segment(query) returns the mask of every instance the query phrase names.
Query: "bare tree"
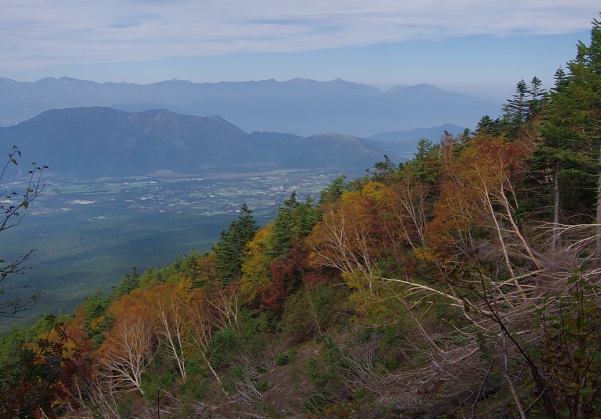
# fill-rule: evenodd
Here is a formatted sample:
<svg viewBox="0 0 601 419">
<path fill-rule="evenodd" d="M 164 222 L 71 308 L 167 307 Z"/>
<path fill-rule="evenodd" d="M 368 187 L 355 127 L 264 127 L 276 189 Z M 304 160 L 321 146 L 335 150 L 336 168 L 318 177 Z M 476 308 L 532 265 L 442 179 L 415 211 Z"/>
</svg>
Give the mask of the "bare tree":
<svg viewBox="0 0 601 419">
<path fill-rule="evenodd" d="M 24 215 L 24 211 L 28 209 L 30 204 L 37 198 L 44 188 L 42 181 L 42 173 L 48 166 L 38 165 L 34 162 L 28 170 L 24 185 L 20 191 L 5 187 L 1 188 L 0 205 L 0 232 L 10 229 L 18 225 Z M 35 292 L 25 300 L 17 298 L 0 301 L 0 317 L 9 317 L 32 307 L 38 299 L 38 293 Z M 22 274 L 27 268 L 24 264 L 35 250 L 31 250 L 23 256 L 10 261 L 0 260 L 0 283 L 6 280 L 9 275 Z M 18 161 L 21 157 L 21 152 L 14 145 L 0 174 L 0 182 L 5 181 L 10 168 L 18 165 Z M 0 289 L 0 296 L 5 295 L 5 289 Z"/>
<path fill-rule="evenodd" d="M 158 300 L 158 309 L 156 314 L 157 320 L 157 328 L 159 333 L 164 339 L 170 358 L 174 360 L 177 366 L 182 382 L 185 382 L 187 377 L 186 372 L 186 359 L 184 351 L 184 347 L 186 343 L 186 333 L 185 322 L 175 295 L 172 294 L 167 296 L 167 301 Z"/>
<path fill-rule="evenodd" d="M 122 317 L 121 321 L 116 324 L 98 352 L 98 357 L 100 366 L 99 371 L 100 376 L 109 384 L 111 391 L 120 390 L 135 389 L 144 394 L 142 387 L 142 375 L 153 359 L 155 352 L 151 322 L 143 316 L 132 313 L 132 315 Z"/>
</svg>

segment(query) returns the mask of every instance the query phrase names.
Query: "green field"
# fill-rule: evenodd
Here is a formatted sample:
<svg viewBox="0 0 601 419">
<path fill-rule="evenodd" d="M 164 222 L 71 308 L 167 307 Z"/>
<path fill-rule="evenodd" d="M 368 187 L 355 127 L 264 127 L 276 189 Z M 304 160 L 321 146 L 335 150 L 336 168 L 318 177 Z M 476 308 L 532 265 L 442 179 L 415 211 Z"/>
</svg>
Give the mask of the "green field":
<svg viewBox="0 0 601 419">
<path fill-rule="evenodd" d="M 46 313 L 69 313 L 88 295 L 97 288 L 108 291 L 134 266 L 141 272 L 150 267 L 162 267 L 171 264 L 177 256 L 183 256 L 192 250 L 208 251 L 221 233 L 237 215 L 236 211 L 245 201 L 255 212 L 255 217 L 260 224 L 264 224 L 274 215 L 278 205 L 295 189 L 302 200 L 308 194 L 318 199 L 320 190 L 339 174 L 332 172 L 313 172 L 297 171 L 247 175 L 231 174 L 206 177 L 111 179 L 84 180 L 49 177 L 42 195 L 32 205 L 19 225 L 2 233 L 0 237 L 0 258 L 9 261 L 15 260 L 32 249 L 37 249 L 26 263 L 30 268 L 22 275 L 8 277 L 2 284 L 8 298 L 29 296 L 24 284 L 40 293 L 39 304 L 16 319 L 0 319 L 0 329 L 32 322 L 39 316 Z"/>
</svg>

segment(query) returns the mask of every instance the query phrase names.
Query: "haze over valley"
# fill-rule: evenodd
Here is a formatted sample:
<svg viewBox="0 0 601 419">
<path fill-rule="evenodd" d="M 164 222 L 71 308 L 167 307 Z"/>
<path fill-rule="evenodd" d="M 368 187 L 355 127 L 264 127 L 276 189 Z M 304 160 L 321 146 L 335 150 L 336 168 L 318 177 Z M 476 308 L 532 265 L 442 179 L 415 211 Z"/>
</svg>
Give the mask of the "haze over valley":
<svg viewBox="0 0 601 419">
<path fill-rule="evenodd" d="M 298 78 L 285 81 L 266 80 L 260 81 L 208 83 L 193 83 L 188 81 L 174 80 L 144 85 L 128 83 L 99 83 L 62 77 L 42 79 L 36 82 L 20 82 L 0 77 L 0 127 L 14 125 L 34 117 L 46 110 L 87 106 L 105 106 L 132 112 L 160 109 L 170 110 L 174 113 L 201 116 L 219 116 L 246 132 L 265 131 L 296 134 L 302 136 L 335 133 L 365 138 L 385 132 L 437 126 L 448 123 L 473 128 L 482 115 L 499 116 L 501 101 L 491 102 L 478 97 L 444 90 L 433 85 L 421 84 L 410 86 L 401 85 L 385 90 L 372 86 L 338 79 L 326 82 Z"/>
<path fill-rule="evenodd" d="M 29 313 L 29 320 L 46 311 L 69 312 L 96 287 L 106 290 L 118 283 L 122 275 L 134 265 L 142 271 L 151 266 L 159 267 L 194 249 L 207 252 L 244 202 L 252 208 L 261 222 L 268 221 L 291 192 L 319 199 L 319 192 L 339 175 L 355 178 L 386 157 L 397 163 L 412 157 L 420 137 L 436 141 L 446 132 L 455 135 L 464 132 L 464 126 L 445 123 L 455 114 L 470 115 L 483 103 L 480 99 L 446 93 L 431 86 L 421 86 L 422 92 L 430 92 L 418 101 L 408 88 L 386 93 L 372 87 L 339 81 L 323 83 L 307 80 L 255 83 L 194 84 L 176 81 L 149 86 L 94 83 L 62 78 L 42 80 L 36 83 L 19 83 L 4 79 L 0 83 L 0 106 L 24 118 L 25 110 L 40 109 L 39 115 L 0 130 L 0 146 L 7 150 L 17 143 L 25 160 L 49 166 L 44 175 L 45 188 L 18 229 L 9 230 L 0 246 L 2 253 L 14 258 L 32 248 L 37 250 L 30 258 L 31 268 L 24 276 L 29 286 L 41 292 L 37 307 Z M 218 103 L 206 111 L 220 111 L 243 120 L 254 113 L 262 116 L 253 123 L 284 127 L 283 132 L 260 130 L 248 133 L 220 116 L 195 116 L 139 104 L 143 101 L 162 102 L 166 107 L 185 109 L 184 103 Z M 413 112 L 441 109 L 428 115 L 431 122 L 441 124 L 426 129 L 394 130 L 412 122 L 395 122 L 395 115 L 405 115 L 411 101 L 417 102 Z M 325 123 L 331 131 L 351 121 L 364 132 L 375 132 L 384 125 L 392 130 L 364 138 L 329 132 L 306 136 L 290 133 L 296 129 L 308 132 Z M 14 187 L 27 179 L 24 165 L 9 168 L 4 177 Z M 147 108 L 151 110 L 129 111 L 108 107 L 84 105 L 118 102 L 127 103 L 120 108 Z M 353 99 L 356 113 L 346 118 L 344 102 Z M 8 290 L 21 296 L 18 282 Z M 250 104 L 260 99 L 264 106 L 256 109 Z M 371 118 L 380 109 L 386 109 L 378 119 Z M 319 107 L 309 114 L 300 108 Z M 396 99 L 398 108 L 388 109 Z"/>
</svg>

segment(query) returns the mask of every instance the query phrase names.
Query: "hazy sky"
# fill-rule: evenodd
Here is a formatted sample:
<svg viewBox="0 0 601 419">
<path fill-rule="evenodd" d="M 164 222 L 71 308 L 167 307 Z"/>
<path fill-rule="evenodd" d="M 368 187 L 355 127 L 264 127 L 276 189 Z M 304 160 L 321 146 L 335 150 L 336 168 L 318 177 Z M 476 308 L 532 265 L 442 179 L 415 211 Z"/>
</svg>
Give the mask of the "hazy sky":
<svg viewBox="0 0 601 419">
<path fill-rule="evenodd" d="M 238 81 L 270 79 L 284 80 L 299 77 L 324 81 L 336 78 L 387 88 L 399 84 L 431 83 L 445 89 L 481 95 L 507 97 L 521 78 L 529 80 L 536 75 L 550 86 L 556 69 L 575 57 L 578 39 L 588 44 L 592 19 L 598 18 L 601 6 L 597 0 L 247 0 L 1 0 L 0 5 L 0 76 L 22 81 L 34 81 L 44 77 L 66 76 L 95 81 L 132 82 L 145 84 L 168 79 L 184 79 L 196 82 Z"/>
</svg>

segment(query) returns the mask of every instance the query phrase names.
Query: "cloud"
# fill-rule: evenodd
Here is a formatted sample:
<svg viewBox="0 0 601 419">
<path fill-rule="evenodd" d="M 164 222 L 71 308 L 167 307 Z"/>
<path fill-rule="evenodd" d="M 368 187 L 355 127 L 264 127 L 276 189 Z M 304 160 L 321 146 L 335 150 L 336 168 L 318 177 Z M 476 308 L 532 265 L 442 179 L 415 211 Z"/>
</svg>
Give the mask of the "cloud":
<svg viewBox="0 0 601 419">
<path fill-rule="evenodd" d="M 592 19 L 598 16 L 598 2 L 589 0 L 528 0 L 445 0 L 395 1 L 383 0 L 302 0 L 53 0 L 3 0 L 0 16 L 0 52 L 5 70 L 15 71 L 53 65 L 113 63 L 156 60 L 166 58 L 249 52 L 301 51 L 477 35 L 508 36 L 515 34 L 539 35 L 577 32 L 589 28 Z"/>
</svg>

